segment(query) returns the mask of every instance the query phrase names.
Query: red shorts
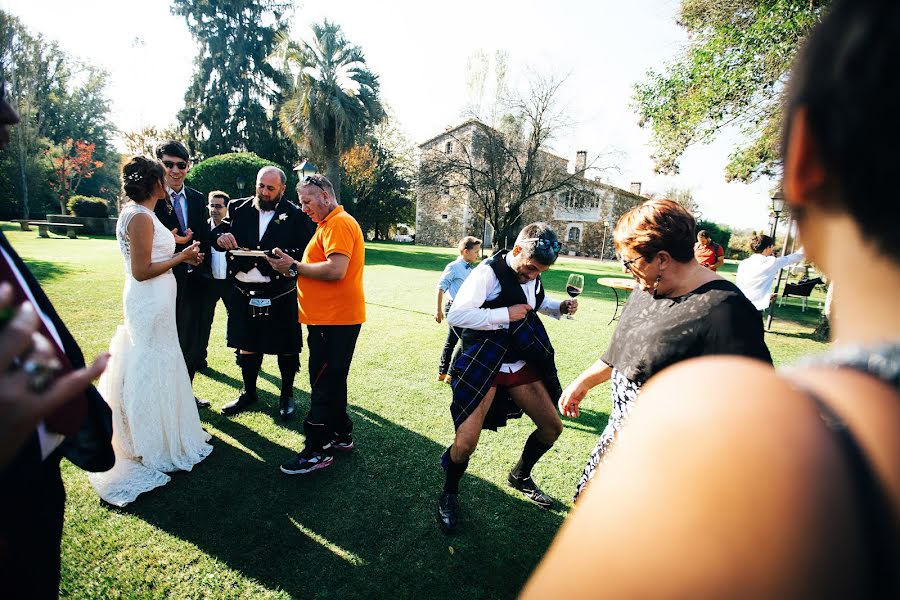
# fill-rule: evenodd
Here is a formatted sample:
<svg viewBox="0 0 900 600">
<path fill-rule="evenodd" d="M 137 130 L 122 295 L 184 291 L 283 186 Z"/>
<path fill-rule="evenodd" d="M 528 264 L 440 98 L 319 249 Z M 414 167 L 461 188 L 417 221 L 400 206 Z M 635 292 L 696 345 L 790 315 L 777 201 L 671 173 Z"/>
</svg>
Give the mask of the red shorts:
<svg viewBox="0 0 900 600">
<path fill-rule="evenodd" d="M 498 372 L 494 380 L 493 384 L 497 386 L 501 386 L 508 389 L 534 382 L 541 380 L 541 377 L 526 363 L 523 367 L 514 373 Z"/>
</svg>

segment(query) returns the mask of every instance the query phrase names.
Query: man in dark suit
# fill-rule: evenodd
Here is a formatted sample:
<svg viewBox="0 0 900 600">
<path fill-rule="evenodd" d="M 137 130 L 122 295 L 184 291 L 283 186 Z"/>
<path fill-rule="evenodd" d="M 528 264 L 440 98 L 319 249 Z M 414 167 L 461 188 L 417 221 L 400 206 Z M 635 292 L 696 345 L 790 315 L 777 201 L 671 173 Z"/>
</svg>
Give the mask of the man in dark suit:
<svg viewBox="0 0 900 600">
<path fill-rule="evenodd" d="M 198 328 L 199 336 L 198 341 L 197 370 L 201 370 L 206 367 L 207 349 L 216 307 L 221 298 L 228 311 L 228 302 L 231 286 L 227 279 L 227 272 L 226 253 L 211 245 L 210 251 L 205 254 L 200 270 L 200 277 L 198 281 L 200 288 L 200 307 L 198 315 Z M 207 206 L 210 217 L 208 221 L 211 230 L 219 226 L 225 216 L 230 198 L 228 194 L 222 191 L 216 190 L 209 193 Z"/>
<path fill-rule="evenodd" d="M 201 242 L 201 252 L 209 253 L 210 231 L 205 199 L 200 192 L 183 184 L 191 165 L 188 152 L 184 145 L 174 140 L 167 140 L 157 148 L 157 158 L 164 164 L 167 196 L 166 201 L 157 202 L 155 212 L 160 222 L 176 235 L 176 252 L 181 250 L 194 240 Z M 202 287 L 200 269 L 195 269 L 185 262 L 173 268 L 177 286 L 176 309 L 176 325 L 180 344 L 191 381 L 200 365 L 199 343 L 200 335 L 198 313 L 200 312 Z M 210 402 L 195 398 L 198 408 L 208 407 Z"/>
<path fill-rule="evenodd" d="M 241 368 L 244 387 L 239 397 L 221 410 L 227 416 L 235 415 L 257 402 L 256 383 L 264 354 L 277 354 L 282 381 L 279 414 L 283 420 L 294 416 L 293 381 L 299 366 L 299 356 L 302 346 L 296 292 L 296 270 L 284 276 L 271 267 L 266 257 L 261 255 L 240 256 L 240 251 L 227 253 L 229 280 L 232 284 L 227 331 L 227 344 L 236 350 L 236 362 Z M 212 233 L 216 245 L 223 250 L 271 251 L 276 248 L 300 261 L 314 231 L 313 222 L 296 205 L 283 197 L 286 186 L 286 177 L 283 171 L 275 167 L 264 167 L 257 175 L 256 196 L 233 200 L 229 204 L 227 216 Z"/>
<path fill-rule="evenodd" d="M 76 465 L 88 471 L 105 471 L 113 466 L 111 411 L 90 381 L 98 376 L 105 368 L 108 355 L 102 355 L 87 368 L 81 351 L 38 283 L 4 236 L 0 232 L 0 583 L 3 597 L 57 598 L 60 573 L 60 541 L 63 527 L 65 492 L 59 471 L 59 461 L 63 455 Z M 7 101 L 4 89 L 0 94 L 0 147 L 9 141 L 7 126 L 18 122 L 18 117 Z"/>
</svg>

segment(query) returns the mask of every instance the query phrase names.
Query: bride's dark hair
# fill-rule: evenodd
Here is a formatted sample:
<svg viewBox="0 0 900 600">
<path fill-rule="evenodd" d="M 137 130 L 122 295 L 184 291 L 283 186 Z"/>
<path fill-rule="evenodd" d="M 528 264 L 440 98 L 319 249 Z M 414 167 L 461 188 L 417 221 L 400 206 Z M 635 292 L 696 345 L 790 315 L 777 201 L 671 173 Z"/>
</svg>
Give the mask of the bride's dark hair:
<svg viewBox="0 0 900 600">
<path fill-rule="evenodd" d="M 123 168 L 123 174 L 124 190 L 127 197 L 136 202 L 142 202 L 150 198 L 154 192 L 158 183 L 164 183 L 164 167 L 158 160 L 142 156 L 134 156 Z"/>
</svg>

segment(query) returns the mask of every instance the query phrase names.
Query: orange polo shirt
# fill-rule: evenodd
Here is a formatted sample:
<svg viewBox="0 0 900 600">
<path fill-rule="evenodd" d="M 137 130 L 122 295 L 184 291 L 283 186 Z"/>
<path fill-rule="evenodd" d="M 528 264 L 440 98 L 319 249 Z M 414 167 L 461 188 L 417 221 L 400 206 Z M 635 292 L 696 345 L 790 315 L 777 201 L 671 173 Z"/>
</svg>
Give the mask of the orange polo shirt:
<svg viewBox="0 0 900 600">
<path fill-rule="evenodd" d="M 301 263 L 312 263 L 325 262 L 330 255 L 337 253 L 349 257 L 349 262 L 345 277 L 336 281 L 325 281 L 300 276 L 297 281 L 297 291 L 300 323 L 311 325 L 355 325 L 365 322 L 365 304 L 363 286 L 364 238 L 360 227 L 355 219 L 339 205 L 319 223 L 315 233 L 304 252 Z"/>
</svg>

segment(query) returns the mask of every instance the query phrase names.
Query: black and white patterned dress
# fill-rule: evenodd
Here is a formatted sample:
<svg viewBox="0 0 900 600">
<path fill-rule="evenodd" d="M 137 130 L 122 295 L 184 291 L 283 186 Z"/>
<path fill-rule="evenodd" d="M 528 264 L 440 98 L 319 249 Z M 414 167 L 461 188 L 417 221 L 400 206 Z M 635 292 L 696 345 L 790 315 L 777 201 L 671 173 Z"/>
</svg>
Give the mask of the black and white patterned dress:
<svg viewBox="0 0 900 600">
<path fill-rule="evenodd" d="M 634 290 L 627 302 L 609 347 L 601 359 L 613 368 L 611 379 L 612 393 L 612 410 L 607 424 L 586 465 L 577 485 L 575 500 L 595 475 L 604 458 L 620 434 L 642 385 L 654 374 L 675 363 L 694 357 L 721 354 L 740 355 L 762 360 L 771 364 L 772 360 L 763 338 L 762 320 L 753 306 L 733 283 L 723 280 L 713 280 L 684 295 L 674 298 L 656 298 L 639 288 Z"/>
</svg>

